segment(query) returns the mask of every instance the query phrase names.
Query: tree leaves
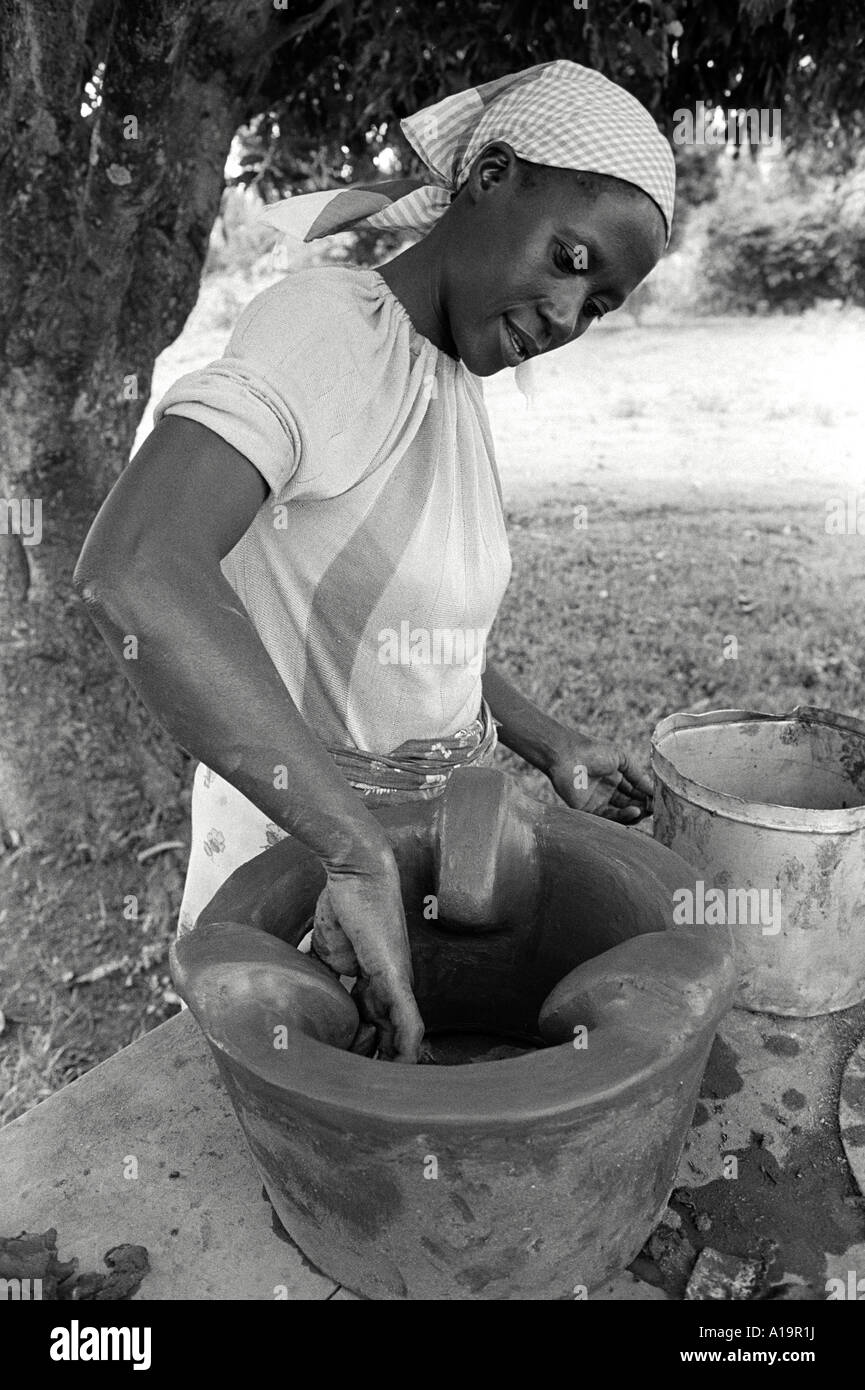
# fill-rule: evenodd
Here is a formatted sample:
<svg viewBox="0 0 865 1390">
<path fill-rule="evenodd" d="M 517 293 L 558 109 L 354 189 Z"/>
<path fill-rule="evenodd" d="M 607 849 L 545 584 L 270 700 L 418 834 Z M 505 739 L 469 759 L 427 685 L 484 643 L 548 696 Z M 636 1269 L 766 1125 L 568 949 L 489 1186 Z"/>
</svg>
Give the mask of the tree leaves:
<svg viewBox="0 0 865 1390">
<path fill-rule="evenodd" d="M 283 131 L 280 141 L 268 147 L 267 178 L 277 181 L 299 165 L 291 144 L 316 142 L 322 150 L 321 165 L 338 174 L 344 163 L 343 146 L 358 154 L 386 142 L 400 144 L 399 118 L 461 88 L 536 63 L 564 56 L 597 68 L 633 91 L 669 127 L 673 110 L 694 107 L 698 100 L 725 106 L 784 108 L 785 135 L 798 142 L 813 137 L 830 140 L 836 150 L 845 145 L 845 128 L 858 133 L 865 108 L 865 47 L 846 6 L 827 6 L 824 0 L 596 0 L 584 10 L 530 0 L 478 0 L 470 7 L 461 0 L 299 0 L 287 15 L 276 10 L 270 22 L 268 70 L 258 93 L 259 111 L 269 104 Z M 369 129 L 385 130 L 367 144 Z"/>
</svg>

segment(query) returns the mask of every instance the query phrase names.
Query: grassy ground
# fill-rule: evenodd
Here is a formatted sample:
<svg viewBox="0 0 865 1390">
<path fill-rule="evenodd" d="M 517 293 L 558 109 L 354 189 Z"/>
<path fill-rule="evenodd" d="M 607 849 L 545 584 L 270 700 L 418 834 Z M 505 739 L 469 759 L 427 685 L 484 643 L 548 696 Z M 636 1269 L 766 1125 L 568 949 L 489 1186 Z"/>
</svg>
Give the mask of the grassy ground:
<svg viewBox="0 0 865 1390">
<path fill-rule="evenodd" d="M 653 311 L 640 326 L 625 317 L 540 365 L 536 404 L 529 410 L 506 373 L 489 383 L 488 393 L 509 517 L 515 575 L 493 634 L 491 654 L 542 707 L 645 755 L 652 726 L 674 709 L 743 706 L 775 710 L 806 702 L 861 714 L 861 640 L 855 624 L 865 596 L 861 536 L 826 534 L 826 504 L 850 490 L 865 495 L 865 470 L 858 459 L 865 418 L 861 378 L 862 314 L 835 311 L 768 320 L 666 323 Z M 6 982 L 0 1009 L 0 1122 L 13 1117 L 176 1010 L 165 961 L 183 881 L 185 848 L 156 848 L 185 837 L 186 800 L 166 777 L 159 817 L 110 857 L 64 845 L 35 864 L 25 849 L 6 861 L 0 939 Z M 219 354 L 230 325 L 252 284 L 236 278 L 209 282 L 185 334 L 160 361 L 153 394 L 158 397 L 179 374 Z M 70 924 L 53 909 L 58 874 L 75 875 L 81 916 Z M 123 918 L 132 865 L 141 885 L 138 917 Z M 520 770 L 531 791 L 551 795 L 541 776 Z M 501 766 L 523 769 L 507 752 Z"/>
<path fill-rule="evenodd" d="M 865 496 L 865 464 L 862 460 L 861 314 L 828 312 L 791 319 L 703 320 L 689 324 L 610 328 L 538 364 L 537 394 L 528 406 L 505 378 L 494 378 L 487 391 L 508 508 L 515 573 L 492 635 L 492 653 L 541 705 L 607 736 L 620 738 L 645 757 L 656 720 L 675 709 L 734 706 L 776 710 L 807 702 L 861 714 L 861 637 L 852 619 L 863 599 L 863 536 L 826 533 L 827 507 L 836 499 Z"/>
</svg>

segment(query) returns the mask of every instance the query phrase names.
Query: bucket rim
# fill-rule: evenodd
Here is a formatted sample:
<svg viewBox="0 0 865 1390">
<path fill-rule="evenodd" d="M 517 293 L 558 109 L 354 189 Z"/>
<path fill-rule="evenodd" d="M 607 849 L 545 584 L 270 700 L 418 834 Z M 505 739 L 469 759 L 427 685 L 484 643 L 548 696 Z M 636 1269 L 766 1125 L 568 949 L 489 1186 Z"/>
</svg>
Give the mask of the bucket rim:
<svg viewBox="0 0 865 1390">
<path fill-rule="evenodd" d="M 662 751 L 661 744 L 669 735 L 687 729 L 705 729 L 722 724 L 751 722 L 784 723 L 796 722 L 805 725 L 819 725 L 852 733 L 865 739 L 865 721 L 855 716 L 811 705 L 796 705 L 793 709 L 780 714 L 748 709 L 721 709 L 699 713 L 675 712 L 667 716 L 656 725 L 651 737 L 651 763 L 653 771 L 663 785 L 703 809 L 733 820 L 772 829 L 825 834 L 849 834 L 865 828 L 865 804 L 853 807 L 824 809 L 788 806 L 782 803 L 750 801 L 730 793 L 719 791 L 681 772 Z"/>
</svg>

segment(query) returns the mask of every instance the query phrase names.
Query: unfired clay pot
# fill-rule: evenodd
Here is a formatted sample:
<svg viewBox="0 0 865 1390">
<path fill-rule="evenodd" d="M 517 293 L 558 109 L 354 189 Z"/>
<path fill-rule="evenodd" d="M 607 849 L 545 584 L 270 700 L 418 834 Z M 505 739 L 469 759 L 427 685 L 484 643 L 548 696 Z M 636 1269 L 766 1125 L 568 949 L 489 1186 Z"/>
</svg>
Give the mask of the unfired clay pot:
<svg viewBox="0 0 865 1390">
<path fill-rule="evenodd" d="M 378 809 L 400 869 L 419 1004 L 429 1035 L 469 1033 L 522 1042 L 531 1051 L 502 1060 L 448 1066 L 396 1065 L 349 1053 L 359 1017 L 350 996 L 319 964 L 297 952 L 326 876 L 315 856 L 294 840 L 283 840 L 234 873 L 171 955 L 176 985 L 204 1031 L 274 1206 L 291 1237 L 322 1272 L 361 1295 L 379 1299 L 566 1299 L 593 1289 L 635 1257 L 667 1201 L 717 1023 L 729 1006 L 735 982 L 727 928 L 672 928 L 674 892 L 695 882 L 682 859 L 637 831 L 525 796 L 508 776 L 488 768 L 457 770 L 437 801 Z"/>
</svg>

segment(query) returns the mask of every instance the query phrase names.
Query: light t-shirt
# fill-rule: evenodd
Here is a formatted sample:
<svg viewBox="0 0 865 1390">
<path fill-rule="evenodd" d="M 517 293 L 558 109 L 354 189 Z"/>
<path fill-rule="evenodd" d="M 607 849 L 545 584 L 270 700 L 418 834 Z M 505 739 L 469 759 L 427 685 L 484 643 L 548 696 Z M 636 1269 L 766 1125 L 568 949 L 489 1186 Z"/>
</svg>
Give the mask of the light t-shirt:
<svg viewBox="0 0 865 1390">
<path fill-rule="evenodd" d="M 248 530 L 223 562 L 223 572 L 241 600 L 300 713 L 324 743 L 387 754 L 409 739 L 436 739 L 466 727 L 479 714 L 484 642 L 509 581 L 511 564 L 490 430 L 479 379 L 417 332 L 402 305 L 376 270 L 326 267 L 295 272 L 257 296 L 243 312 L 222 359 L 177 381 L 159 403 L 154 416 L 180 415 L 200 422 L 230 443 L 258 469 L 271 490 Z"/>
<path fill-rule="evenodd" d="M 254 299 L 241 316 L 222 359 L 175 382 L 158 406 L 154 418 L 173 413 L 198 421 L 229 442 L 259 470 L 271 491 L 250 526 L 222 564 L 299 711 L 324 744 L 389 754 L 409 740 L 440 739 L 470 728 L 480 712 L 483 645 L 508 583 L 511 565 L 491 435 L 479 380 L 417 332 L 403 307 L 376 270 L 322 268 L 293 273 Z M 178 930 L 187 931 L 230 873 L 286 834 L 214 770 L 198 765 L 193 788 L 191 849 Z"/>
</svg>

